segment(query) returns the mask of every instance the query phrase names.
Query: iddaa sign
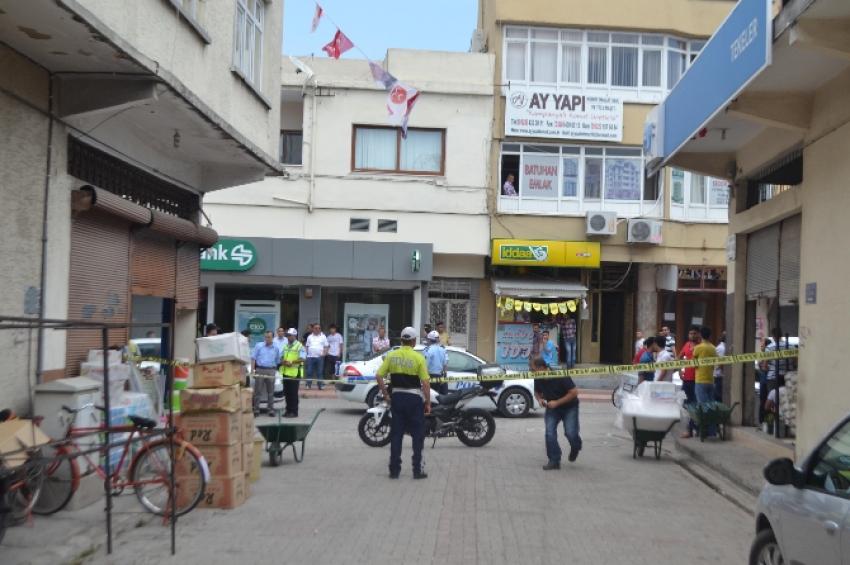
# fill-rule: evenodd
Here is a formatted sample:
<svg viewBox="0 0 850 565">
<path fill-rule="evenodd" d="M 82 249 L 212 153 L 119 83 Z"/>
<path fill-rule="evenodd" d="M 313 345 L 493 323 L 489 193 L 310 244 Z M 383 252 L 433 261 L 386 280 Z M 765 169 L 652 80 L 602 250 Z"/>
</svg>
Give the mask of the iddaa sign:
<svg viewBox="0 0 850 565">
<path fill-rule="evenodd" d="M 200 270 L 229 271 L 247 271 L 255 265 L 257 260 L 257 251 L 251 242 L 243 240 L 221 239 L 215 244 L 201 252 Z"/>
</svg>

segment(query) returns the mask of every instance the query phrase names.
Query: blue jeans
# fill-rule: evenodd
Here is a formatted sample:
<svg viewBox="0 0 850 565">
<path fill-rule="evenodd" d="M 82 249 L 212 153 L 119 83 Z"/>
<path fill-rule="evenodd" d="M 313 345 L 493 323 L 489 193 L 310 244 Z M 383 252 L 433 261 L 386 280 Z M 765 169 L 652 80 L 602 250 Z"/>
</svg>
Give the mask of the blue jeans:
<svg viewBox="0 0 850 565">
<path fill-rule="evenodd" d="M 306 357 L 306 379 L 314 379 L 320 391 L 324 387 L 321 381 L 323 378 L 323 365 L 324 357 Z M 313 380 L 307 380 L 307 387 L 312 389 Z"/>
<path fill-rule="evenodd" d="M 698 404 L 701 404 L 715 401 L 714 394 L 714 383 L 709 383 L 705 384 L 695 383 L 695 390 L 696 400 Z M 712 425 L 707 428 L 707 432 L 708 436 L 713 436 L 717 434 L 716 426 Z"/>
<path fill-rule="evenodd" d="M 424 445 L 425 425 L 424 404 L 423 398 L 417 395 L 403 392 L 392 393 L 391 400 L 391 413 L 392 417 L 390 434 L 391 438 L 390 447 L 389 472 L 394 475 L 400 474 L 401 466 L 401 453 L 404 434 L 409 432 L 412 437 L 413 448 L 412 465 L 414 473 L 422 472 L 422 453 Z"/>
<path fill-rule="evenodd" d="M 576 404 L 565 406 L 560 406 L 556 408 L 547 408 L 544 415 L 545 431 L 545 439 L 547 456 L 550 462 L 555 463 L 560 463 L 562 452 L 557 437 L 557 430 L 559 423 L 563 422 L 564 432 L 572 450 L 580 451 L 582 447 L 582 442 L 579 432 L 579 406 L 577 402 Z"/>
<path fill-rule="evenodd" d="M 565 361 L 568 368 L 574 368 L 576 361 L 576 353 L 577 349 L 576 345 L 576 339 L 572 338 L 570 339 L 564 338 L 565 350 Z"/>
</svg>

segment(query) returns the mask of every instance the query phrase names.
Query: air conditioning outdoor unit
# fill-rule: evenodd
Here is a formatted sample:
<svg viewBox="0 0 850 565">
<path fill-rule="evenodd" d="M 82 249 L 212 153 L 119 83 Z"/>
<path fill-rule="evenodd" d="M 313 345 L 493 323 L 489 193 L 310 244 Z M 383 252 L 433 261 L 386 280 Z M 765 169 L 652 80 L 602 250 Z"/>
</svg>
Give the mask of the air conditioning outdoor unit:
<svg viewBox="0 0 850 565">
<path fill-rule="evenodd" d="M 586 218 L 586 235 L 616 235 L 617 231 L 617 216 L 616 212 L 610 211 L 597 211 L 593 212 L 588 212 Z"/>
<path fill-rule="evenodd" d="M 662 222 L 658 220 L 634 219 L 630 219 L 628 222 L 627 241 L 630 243 L 640 243 L 653 244 L 657 245 L 662 243 Z"/>
</svg>

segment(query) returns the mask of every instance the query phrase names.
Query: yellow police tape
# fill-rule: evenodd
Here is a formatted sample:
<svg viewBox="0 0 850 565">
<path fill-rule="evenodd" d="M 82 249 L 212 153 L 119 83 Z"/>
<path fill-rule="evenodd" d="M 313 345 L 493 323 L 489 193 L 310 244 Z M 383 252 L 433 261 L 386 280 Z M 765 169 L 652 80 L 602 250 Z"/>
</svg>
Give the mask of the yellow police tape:
<svg viewBox="0 0 850 565">
<path fill-rule="evenodd" d="M 726 365 L 759 361 L 796 358 L 799 353 L 797 349 L 787 349 L 770 352 L 749 353 L 717 357 L 652 363 L 615 365 L 606 365 L 583 368 L 561 369 L 535 372 L 525 371 L 501 375 L 471 376 L 450 376 L 430 379 L 431 383 L 456 382 L 486 382 L 508 380 L 543 379 L 569 377 L 596 377 L 606 375 L 615 375 L 627 372 L 653 371 L 659 369 L 678 369 L 690 367 Z M 314 381 L 330 384 L 336 383 L 353 384 L 375 383 L 375 379 L 357 379 L 353 381 L 344 379 L 311 379 L 300 377 L 281 377 L 287 380 Z M 175 366 L 194 366 L 192 363 L 155 357 L 135 356 L 130 359 L 136 362 L 148 361 Z M 267 378 L 270 376 L 251 374 L 260 378 Z"/>
</svg>

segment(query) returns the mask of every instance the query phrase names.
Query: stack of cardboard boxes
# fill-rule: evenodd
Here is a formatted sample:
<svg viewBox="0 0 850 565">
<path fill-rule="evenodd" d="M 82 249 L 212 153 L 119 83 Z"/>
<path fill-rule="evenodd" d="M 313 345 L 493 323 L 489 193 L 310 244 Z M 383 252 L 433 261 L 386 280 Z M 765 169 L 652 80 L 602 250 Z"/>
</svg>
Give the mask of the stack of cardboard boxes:
<svg viewBox="0 0 850 565">
<path fill-rule="evenodd" d="M 194 368 L 191 387 L 180 392 L 182 413 L 177 424 L 184 438 L 198 448 L 206 459 L 210 472 L 210 480 L 207 485 L 200 507 L 233 508 L 242 504 L 250 493 L 250 480 L 254 466 L 254 418 L 252 410 L 252 390 L 242 386 L 245 381 L 246 365 L 250 360 L 247 338 L 235 333 L 197 339 L 198 362 Z M 198 480 L 189 477 L 189 470 L 177 467 L 178 480 Z"/>
</svg>

